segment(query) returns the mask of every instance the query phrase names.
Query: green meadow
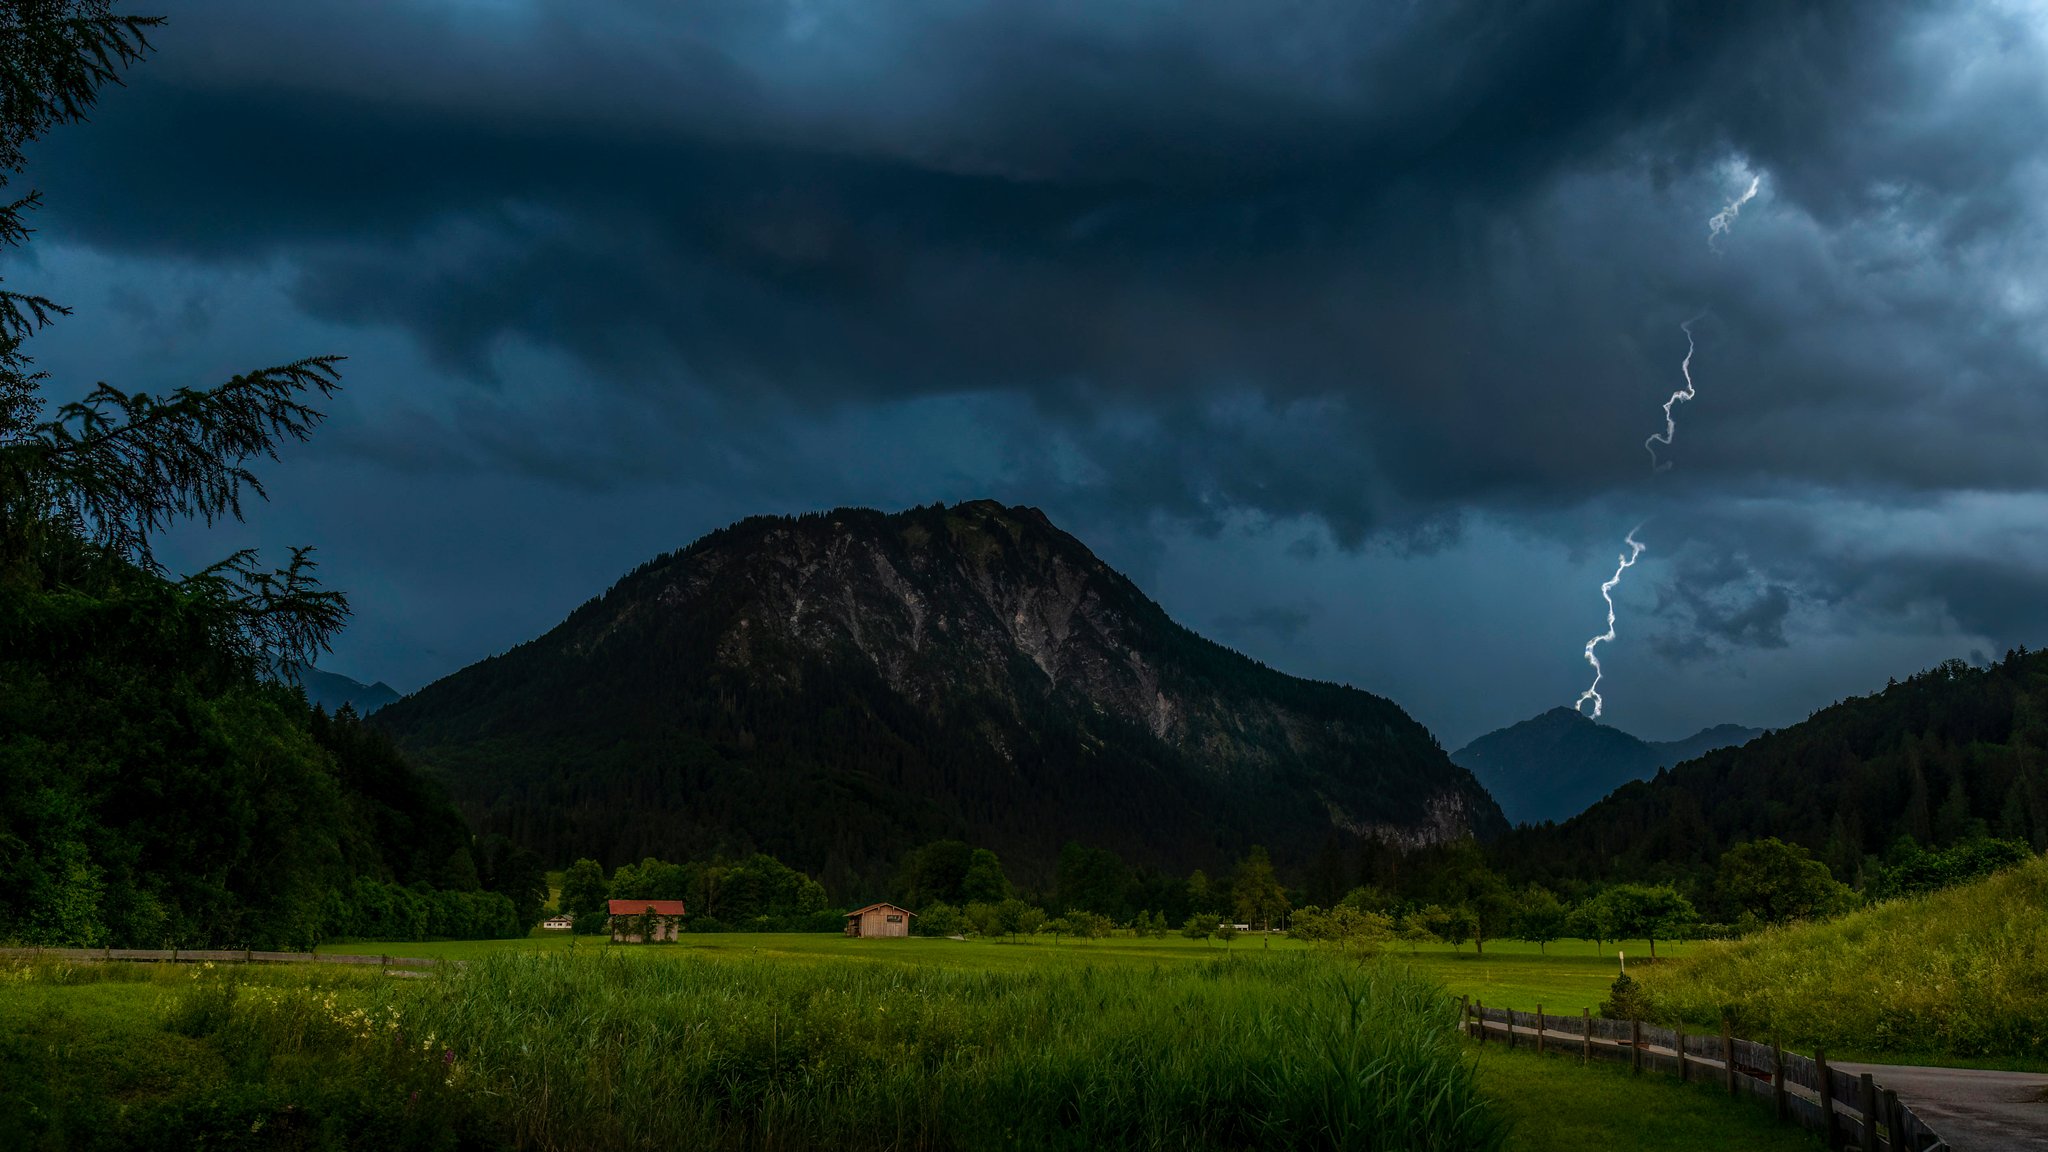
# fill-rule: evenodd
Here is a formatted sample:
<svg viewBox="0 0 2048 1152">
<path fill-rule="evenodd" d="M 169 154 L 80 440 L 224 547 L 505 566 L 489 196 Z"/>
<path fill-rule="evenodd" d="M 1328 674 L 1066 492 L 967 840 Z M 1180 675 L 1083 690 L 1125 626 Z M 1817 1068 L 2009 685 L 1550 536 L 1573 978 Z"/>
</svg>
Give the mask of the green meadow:
<svg viewBox="0 0 2048 1152">
<path fill-rule="evenodd" d="M 619 946 L 549 934 L 520 941 L 339 945 L 326 951 L 427 955 L 466 961 L 411 980 L 338 966 L 14 965 L 0 989 L 0 1146 L 30 1148 L 838 1148 L 1577 1149 L 1593 1144 L 1637 1150 L 1818 1147 L 1753 1107 L 1700 1088 L 1471 1045 L 1452 1029 L 1459 993 L 1575 1011 L 1573 998 L 1596 994 L 1613 960 L 1588 948 L 1401 948 L 1382 957 L 1350 957 L 1276 938 L 1205 944 L 1178 939 L 856 940 L 824 935 L 738 934 L 688 937 L 673 945 Z"/>
<path fill-rule="evenodd" d="M 1016 972 L 1062 964 L 1172 964 L 1231 956 L 1275 955 L 1306 950 L 1311 946 L 1280 936 L 1242 936 L 1230 943 L 1122 935 L 1096 939 L 1057 939 L 1044 935 L 1014 939 L 950 938 L 853 939 L 831 934 L 763 933 L 685 934 L 672 943 L 614 946 L 599 938 L 538 931 L 523 940 L 336 943 L 317 949 L 325 954 L 363 954 L 467 960 L 506 953 L 551 954 L 608 954 L 656 961 L 696 955 L 767 958 L 797 963 L 836 960 L 865 963 L 932 965 Z M 1489 943 L 1482 955 L 1470 947 L 1431 943 L 1393 945 L 1379 953 L 1441 983 L 1454 996 L 1464 995 L 1491 1005 L 1566 1014 L 1596 1007 L 1606 996 L 1623 957 L 1636 975 L 1650 967 L 1646 942 L 1556 941 L 1543 948 L 1515 940 Z M 1699 946 L 1658 941 L 1659 967 Z"/>
<path fill-rule="evenodd" d="M 1684 964 L 1652 970 L 1642 980 L 1659 1016 L 1696 1025 L 1718 1021 L 1725 1012 L 1748 1035 L 1776 1037 L 1802 1050 L 1821 1044 L 1837 1055 L 2026 1068 L 2048 1067 L 2048 858 L 2037 858 L 1982 880 L 1913 898 L 1889 900 L 1832 920 L 1769 929 L 1738 941 L 1701 945 Z"/>
</svg>

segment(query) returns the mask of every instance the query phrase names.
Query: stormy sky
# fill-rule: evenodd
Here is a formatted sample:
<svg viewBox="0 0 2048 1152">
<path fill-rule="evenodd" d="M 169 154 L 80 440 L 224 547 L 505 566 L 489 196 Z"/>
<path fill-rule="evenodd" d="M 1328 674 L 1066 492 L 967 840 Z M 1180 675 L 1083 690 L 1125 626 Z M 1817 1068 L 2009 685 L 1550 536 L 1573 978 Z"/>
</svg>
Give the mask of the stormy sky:
<svg viewBox="0 0 2048 1152">
<path fill-rule="evenodd" d="M 358 613 L 324 667 L 408 690 L 539 633 L 639 561 L 749 513 L 990 498 L 1042 507 L 1191 626 L 1290 672 L 1348 682 L 1397 699 L 1450 746 L 1577 697 L 1589 677 L 1580 649 L 1605 623 L 1599 590 L 1632 526 L 1649 549 L 1617 590 L 1618 640 L 1603 649 L 1608 721 L 1654 739 L 1725 721 L 1778 726 L 1937 661 L 2048 641 L 2048 6 L 2026 2 L 1145 2 L 1036 0 L 166 0 L 157 54 L 93 118 L 36 146 L 27 178 L 48 200 L 7 278 L 77 309 L 32 348 L 62 397 L 99 381 L 159 390 L 320 352 L 350 357 L 329 425 L 265 472 L 274 499 L 236 529 L 178 534 L 169 555 L 192 566 L 237 545 L 310 543 Z M 1692 319 L 1696 387 L 1659 473 L 1643 447 L 1679 377 Z M 1714 247 L 1707 221 L 1756 179 L 1760 190 Z"/>
</svg>

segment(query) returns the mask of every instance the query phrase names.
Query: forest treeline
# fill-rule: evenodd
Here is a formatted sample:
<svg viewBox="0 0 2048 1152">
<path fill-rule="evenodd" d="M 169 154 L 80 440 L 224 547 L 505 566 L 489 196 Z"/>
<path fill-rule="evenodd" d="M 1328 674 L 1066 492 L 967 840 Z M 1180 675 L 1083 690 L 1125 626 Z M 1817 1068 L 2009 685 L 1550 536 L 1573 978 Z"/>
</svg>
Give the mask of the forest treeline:
<svg viewBox="0 0 2048 1152">
<path fill-rule="evenodd" d="M 271 671 L 314 658 L 349 617 L 345 596 L 320 584 L 310 550 L 295 549 L 277 566 L 239 550 L 191 574 L 173 574 L 156 554 L 157 539 L 168 527 L 234 520 L 264 489 L 250 466 L 311 435 L 340 379 L 335 357 L 312 357 L 153 397 L 101 384 L 49 413 L 45 378 L 27 352 L 32 336 L 68 313 L 61 304 L 26 292 L 0 291 L 0 941 L 62 945 L 302 948 L 336 935 L 503 935 L 519 932 L 546 892 L 537 860 L 508 845 L 478 845 L 441 791 L 411 770 L 387 740 L 346 713 L 327 718 Z M 0 247 L 21 249 L 38 196 L 13 186 L 27 145 L 54 127 L 84 119 L 102 89 L 147 56 L 158 19 L 112 15 L 105 0 L 38 0 L 8 5 L 0 20 L 0 61 L 7 77 L 0 129 Z"/>
</svg>

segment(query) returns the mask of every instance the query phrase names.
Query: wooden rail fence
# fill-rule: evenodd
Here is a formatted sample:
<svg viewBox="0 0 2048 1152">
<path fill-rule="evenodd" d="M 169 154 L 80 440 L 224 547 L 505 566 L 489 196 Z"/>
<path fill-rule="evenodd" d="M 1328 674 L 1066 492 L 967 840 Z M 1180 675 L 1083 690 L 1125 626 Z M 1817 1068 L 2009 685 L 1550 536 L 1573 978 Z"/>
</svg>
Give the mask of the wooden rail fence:
<svg viewBox="0 0 2048 1152">
<path fill-rule="evenodd" d="M 1577 1016 L 1552 1015 L 1486 1007 L 1461 1000 L 1461 1030 L 1481 1043 L 1498 1042 L 1549 1053 L 1628 1063 L 1633 1071 L 1671 1072 L 1680 1079 L 1722 1082 L 1730 1095 L 1746 1094 L 1771 1102 L 1779 1118 L 1822 1133 L 1829 1148 L 1870 1152 L 1948 1152 L 1949 1146 L 1896 1095 L 1867 1073 L 1857 1077 L 1829 1066 L 1821 1049 L 1810 1058 L 1769 1045 L 1733 1037 L 1726 1024 L 1719 1034 L 1695 1035 L 1633 1021 L 1594 1018 L 1588 1009 Z"/>
<path fill-rule="evenodd" d="M 433 958 L 281 952 L 254 950 L 217 950 L 5 947 L 0 949 L 0 957 L 86 961 L 142 961 L 184 963 L 326 963 L 356 965 L 375 965 L 389 971 L 411 975 L 414 970 L 434 967 L 441 962 Z"/>
</svg>

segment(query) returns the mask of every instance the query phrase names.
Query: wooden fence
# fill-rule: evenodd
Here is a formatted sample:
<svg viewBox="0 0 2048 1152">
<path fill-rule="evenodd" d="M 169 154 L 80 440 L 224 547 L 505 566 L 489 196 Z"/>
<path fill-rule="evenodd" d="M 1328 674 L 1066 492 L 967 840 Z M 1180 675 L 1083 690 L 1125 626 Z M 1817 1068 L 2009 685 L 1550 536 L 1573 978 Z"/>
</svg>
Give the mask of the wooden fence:
<svg viewBox="0 0 2048 1152">
<path fill-rule="evenodd" d="M 183 963 L 325 963 L 355 965 L 376 965 L 383 969 L 398 972 L 435 967 L 440 962 L 432 958 L 280 952 L 253 950 L 216 950 L 6 947 L 0 949 L 0 957 L 81 961 L 141 961 Z"/>
<path fill-rule="evenodd" d="M 1462 1006 L 1462 1030 L 1482 1043 L 1497 1042 L 1545 1053 L 1628 1063 L 1633 1071 L 1674 1073 L 1679 1079 L 1721 1082 L 1730 1095 L 1746 1094 L 1771 1102 L 1779 1118 L 1823 1133 L 1829 1149 L 1856 1149 L 1862 1152 L 1948 1152 L 1948 1145 L 1892 1091 L 1877 1083 L 1869 1072 L 1858 1077 L 1829 1066 L 1821 1049 L 1810 1058 L 1780 1048 L 1733 1037 L 1726 1026 L 1717 1034 L 1696 1035 L 1636 1022 L 1594 1018 L 1589 1009 L 1576 1016 L 1551 1015 L 1485 1007 L 1465 1001 Z"/>
</svg>

